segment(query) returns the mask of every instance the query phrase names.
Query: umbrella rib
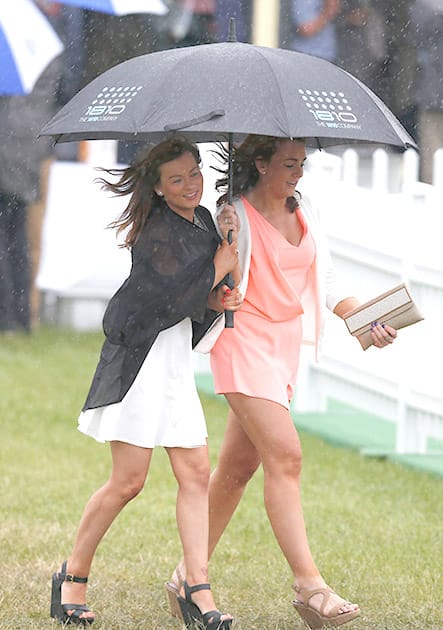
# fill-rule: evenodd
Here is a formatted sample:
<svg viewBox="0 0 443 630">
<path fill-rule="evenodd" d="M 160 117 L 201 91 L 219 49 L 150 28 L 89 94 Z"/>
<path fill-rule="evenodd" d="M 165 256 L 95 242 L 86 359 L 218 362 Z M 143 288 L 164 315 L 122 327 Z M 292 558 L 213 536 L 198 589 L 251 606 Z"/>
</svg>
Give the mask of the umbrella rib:
<svg viewBox="0 0 443 630">
<path fill-rule="evenodd" d="M 225 115 L 225 109 L 218 109 L 207 113 L 207 114 L 185 121 L 178 123 L 169 124 L 164 126 L 164 131 L 176 131 L 190 127 L 191 127 L 200 123 L 206 122 L 215 118 L 220 117 Z"/>
<path fill-rule="evenodd" d="M 272 67 L 267 58 L 262 52 L 261 50 L 256 51 L 258 52 L 270 70 L 270 73 L 272 77 L 274 83 L 275 83 L 282 107 L 283 110 L 285 114 L 286 122 L 286 129 L 289 129 L 289 121 L 286 113 L 286 109 L 284 105 L 284 102 L 279 83 L 278 82 L 275 77 Z"/>
</svg>

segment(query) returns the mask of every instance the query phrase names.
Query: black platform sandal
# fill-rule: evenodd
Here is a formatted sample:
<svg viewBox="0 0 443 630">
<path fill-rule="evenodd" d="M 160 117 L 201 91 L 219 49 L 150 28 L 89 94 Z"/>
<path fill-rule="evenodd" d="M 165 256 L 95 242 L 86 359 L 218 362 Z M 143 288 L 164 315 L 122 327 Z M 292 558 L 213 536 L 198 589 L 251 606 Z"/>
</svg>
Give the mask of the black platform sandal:
<svg viewBox="0 0 443 630">
<path fill-rule="evenodd" d="M 203 590 L 210 590 L 210 584 L 201 584 L 193 586 L 189 586 L 185 580 L 183 583 L 185 593 L 185 597 L 177 596 L 178 601 L 186 628 L 203 628 L 206 630 L 229 630 L 234 619 L 224 620 L 222 622 L 221 617 L 225 614 L 217 610 L 212 610 L 202 614 L 198 606 L 192 600 L 192 593 Z"/>
<path fill-rule="evenodd" d="M 72 604 L 61 604 L 61 590 L 63 582 L 87 583 L 88 577 L 78 577 L 66 573 L 66 569 L 67 561 L 64 561 L 59 573 L 54 573 L 52 577 L 52 586 L 51 599 L 50 616 L 65 624 L 89 625 L 94 622 L 94 618 L 86 618 L 80 616 L 86 612 L 91 612 L 90 608 L 86 605 Z M 72 611 L 69 615 L 68 611 Z"/>
</svg>

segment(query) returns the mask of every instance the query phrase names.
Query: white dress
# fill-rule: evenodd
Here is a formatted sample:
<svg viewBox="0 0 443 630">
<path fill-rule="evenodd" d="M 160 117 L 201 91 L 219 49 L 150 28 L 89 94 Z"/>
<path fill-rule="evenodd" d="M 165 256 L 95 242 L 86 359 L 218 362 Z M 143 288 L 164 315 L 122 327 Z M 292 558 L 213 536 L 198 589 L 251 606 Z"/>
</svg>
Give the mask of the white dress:
<svg viewBox="0 0 443 630">
<path fill-rule="evenodd" d="M 192 326 L 190 318 L 186 318 L 174 326 L 159 333 L 131 387 L 121 402 L 85 411 L 80 414 L 78 422 L 78 430 L 100 442 L 119 441 L 146 448 L 152 448 L 156 446 L 189 448 L 206 445 L 207 431 L 205 419 L 195 382 L 192 359 Z"/>
</svg>

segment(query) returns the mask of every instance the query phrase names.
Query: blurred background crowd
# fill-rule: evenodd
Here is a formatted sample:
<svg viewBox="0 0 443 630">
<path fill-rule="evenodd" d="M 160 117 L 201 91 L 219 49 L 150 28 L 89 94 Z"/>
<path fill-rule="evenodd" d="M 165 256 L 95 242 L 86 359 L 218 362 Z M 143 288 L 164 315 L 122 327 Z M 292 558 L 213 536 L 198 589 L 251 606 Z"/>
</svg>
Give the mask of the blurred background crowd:
<svg viewBox="0 0 443 630">
<path fill-rule="evenodd" d="M 226 41 L 229 17 L 235 17 L 238 41 L 253 42 L 254 5 L 268 0 L 164 0 L 170 11 L 167 15 L 136 14 L 119 16 L 101 13 L 49 0 L 34 0 L 56 31 L 64 46 L 64 52 L 48 65 L 29 95 L 0 95 L 0 332 L 31 331 L 38 321 L 38 293 L 33 287 L 38 267 L 41 229 L 45 208 L 45 197 L 51 160 L 82 160 L 82 142 L 54 146 L 49 139 L 37 138 L 38 132 L 57 110 L 87 83 L 110 67 L 133 56 L 174 47 Z M 386 103 L 418 143 L 421 149 L 420 172 L 422 182 L 432 183 L 432 156 L 443 144 L 443 0 L 281 0 L 279 8 L 279 46 L 325 58 L 345 69 L 360 79 Z M 119 142 L 118 161 L 123 164 L 132 162 L 144 147 L 139 143 Z"/>
</svg>

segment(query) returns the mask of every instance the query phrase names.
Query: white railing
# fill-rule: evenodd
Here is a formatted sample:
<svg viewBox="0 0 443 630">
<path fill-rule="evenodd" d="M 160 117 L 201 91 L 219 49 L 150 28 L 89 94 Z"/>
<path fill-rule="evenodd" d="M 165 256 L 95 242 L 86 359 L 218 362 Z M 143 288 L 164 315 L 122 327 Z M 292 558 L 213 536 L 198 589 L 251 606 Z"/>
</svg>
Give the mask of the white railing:
<svg viewBox="0 0 443 630">
<path fill-rule="evenodd" d="M 359 154 L 349 149 L 341 156 L 315 154 L 301 187 L 321 207 L 334 261 L 339 275 L 350 288 L 350 292 L 364 301 L 401 282 L 406 282 L 425 317 L 425 321 L 399 332 L 399 340 L 390 348 L 382 351 L 372 348 L 364 353 L 357 342 L 348 336 L 343 323 L 334 316 L 328 319 L 324 354 L 318 364 L 308 354 L 302 362 L 294 408 L 300 411 L 325 409 L 328 398 L 334 398 L 397 423 L 395 450 L 400 453 L 427 453 L 430 448 L 430 440 L 443 441 L 443 381 L 442 377 L 443 337 L 440 331 L 443 314 L 443 258 L 441 244 L 443 233 L 443 178 L 436 177 L 433 187 L 418 181 L 418 161 L 415 152 L 392 155 L 378 149 L 364 165 L 366 172 L 358 165 Z M 442 150 L 436 156 L 436 164 L 441 166 Z M 358 185 L 363 178 L 367 186 Z"/>
<path fill-rule="evenodd" d="M 321 208 L 338 274 L 350 288 L 349 292 L 364 301 L 403 281 L 408 284 L 425 317 L 424 321 L 400 332 L 398 341 L 389 349 L 378 351 L 372 348 L 364 353 L 357 342 L 349 336 L 341 319 L 328 317 L 324 353 L 318 364 L 307 353 L 302 362 L 297 388 L 296 409 L 306 411 L 324 409 L 328 398 L 334 398 L 395 422 L 397 427 L 396 451 L 423 453 L 429 449 L 429 439 L 443 440 L 443 337 L 442 333 L 443 305 L 443 149 L 435 154 L 434 185 L 418 182 L 418 157 L 412 150 L 402 155 L 378 149 L 372 153 L 348 149 L 339 155 L 321 151 L 311 154 L 299 189 Z M 92 181 L 97 175 L 93 164 L 55 163 L 52 170 L 43 242 L 43 254 L 38 283 L 45 296 L 45 304 L 53 307 L 53 322 L 84 330 L 100 328 L 102 315 L 108 299 L 129 271 L 129 253 L 116 247 L 115 236 L 104 227 L 123 209 L 124 200 L 107 198 Z M 205 191 L 203 204 L 214 208 L 215 195 L 213 187 L 215 174 L 210 168 L 209 146 L 202 149 L 204 163 Z M 97 155 L 100 143 L 94 142 L 96 164 L 113 166 L 111 154 Z M 208 356 L 195 356 L 196 371 L 208 370 Z"/>
</svg>

